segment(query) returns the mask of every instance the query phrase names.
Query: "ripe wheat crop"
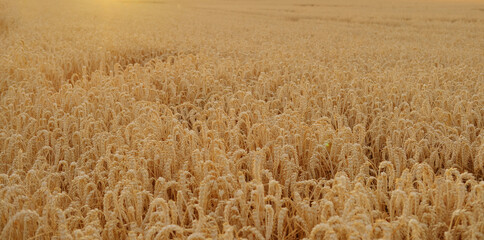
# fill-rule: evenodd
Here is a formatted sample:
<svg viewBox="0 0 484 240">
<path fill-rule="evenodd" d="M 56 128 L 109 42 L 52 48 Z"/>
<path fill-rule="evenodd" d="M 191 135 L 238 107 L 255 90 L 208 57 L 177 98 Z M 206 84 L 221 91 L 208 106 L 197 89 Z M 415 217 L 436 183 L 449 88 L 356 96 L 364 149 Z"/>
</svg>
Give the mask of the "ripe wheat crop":
<svg viewBox="0 0 484 240">
<path fill-rule="evenodd" d="M 331 0 L 283 1 L 208 1 L 76 0 L 66 1 L 0 0 L 0 239 L 368 239 L 484 239 L 484 3 L 477 1 L 335 1 Z"/>
</svg>

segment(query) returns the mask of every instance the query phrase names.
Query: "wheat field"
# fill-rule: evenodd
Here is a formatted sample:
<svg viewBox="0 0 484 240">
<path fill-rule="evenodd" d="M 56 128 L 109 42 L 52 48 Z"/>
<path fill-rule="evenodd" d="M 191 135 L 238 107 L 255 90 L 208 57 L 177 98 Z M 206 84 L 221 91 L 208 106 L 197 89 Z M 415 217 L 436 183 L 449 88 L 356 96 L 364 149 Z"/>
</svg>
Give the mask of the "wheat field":
<svg viewBox="0 0 484 240">
<path fill-rule="evenodd" d="M 0 239 L 376 239 L 484 239 L 484 1 L 313 0 L 295 1 L 179 0 L 72 0 L 68 1 L 0 0 Z"/>
</svg>

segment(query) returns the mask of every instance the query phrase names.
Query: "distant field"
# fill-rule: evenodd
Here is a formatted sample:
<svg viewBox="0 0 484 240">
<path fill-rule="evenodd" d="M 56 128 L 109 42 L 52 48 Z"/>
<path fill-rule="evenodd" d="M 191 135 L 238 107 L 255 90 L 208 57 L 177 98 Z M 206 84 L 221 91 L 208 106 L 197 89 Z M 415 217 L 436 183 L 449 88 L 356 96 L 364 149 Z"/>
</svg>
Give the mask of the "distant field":
<svg viewBox="0 0 484 240">
<path fill-rule="evenodd" d="M 0 0 L 0 239 L 417 239 L 484 239 L 484 1 L 335 1 L 269 1 L 80 0 L 62 1 Z"/>
</svg>

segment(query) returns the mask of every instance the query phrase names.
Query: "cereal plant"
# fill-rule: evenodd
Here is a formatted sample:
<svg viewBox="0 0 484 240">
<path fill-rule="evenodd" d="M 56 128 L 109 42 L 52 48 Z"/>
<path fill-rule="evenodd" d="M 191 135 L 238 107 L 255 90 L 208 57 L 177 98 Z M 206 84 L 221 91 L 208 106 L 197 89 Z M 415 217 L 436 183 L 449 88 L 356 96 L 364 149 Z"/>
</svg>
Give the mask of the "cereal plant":
<svg viewBox="0 0 484 240">
<path fill-rule="evenodd" d="M 136 0 L 0 1 L 0 239 L 450 239 L 484 239 L 484 26 L 483 3 L 478 1 L 382 1 L 372 0 L 356 1 L 310 0 L 304 1 Z"/>
</svg>

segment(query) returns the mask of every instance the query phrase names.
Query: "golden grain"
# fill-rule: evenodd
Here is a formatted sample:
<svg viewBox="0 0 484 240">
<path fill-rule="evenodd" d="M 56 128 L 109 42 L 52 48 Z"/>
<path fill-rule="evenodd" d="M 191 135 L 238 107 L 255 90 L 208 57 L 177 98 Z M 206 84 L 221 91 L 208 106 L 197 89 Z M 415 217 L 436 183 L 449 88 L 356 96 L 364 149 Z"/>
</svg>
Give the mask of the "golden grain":
<svg viewBox="0 0 484 240">
<path fill-rule="evenodd" d="M 302 4 L 291 0 L 254 2 L 208 0 L 198 1 L 80 0 L 64 1 L 0 1 L 0 177 L 0 239 L 237 239 L 484 239 L 484 62 L 482 48 L 484 33 L 483 5 L 479 2 L 372 0 L 346 2 L 310 0 Z"/>
</svg>

